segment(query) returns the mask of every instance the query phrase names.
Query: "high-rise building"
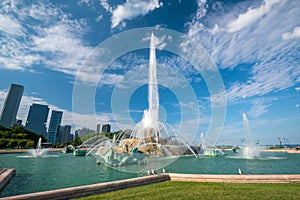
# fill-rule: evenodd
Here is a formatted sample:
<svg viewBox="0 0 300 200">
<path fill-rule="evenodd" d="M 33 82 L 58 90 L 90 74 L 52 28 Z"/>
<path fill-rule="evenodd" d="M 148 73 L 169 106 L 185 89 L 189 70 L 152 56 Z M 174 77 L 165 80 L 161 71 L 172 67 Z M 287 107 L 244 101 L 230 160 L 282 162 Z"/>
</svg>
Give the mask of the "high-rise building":
<svg viewBox="0 0 300 200">
<path fill-rule="evenodd" d="M 102 127 L 102 132 L 110 133 L 111 126 L 108 124 L 104 124 Z"/>
<path fill-rule="evenodd" d="M 0 125 L 6 127 L 10 127 L 14 126 L 16 120 L 16 116 L 18 111 L 24 88 L 22 85 L 12 84 L 11 83 L 9 91 L 7 95 L 3 106 L 1 115 L 0 120 Z"/>
<path fill-rule="evenodd" d="M 61 125 L 62 116 L 63 112 L 61 111 L 59 111 L 53 110 L 51 116 L 48 131 L 47 138 L 49 143 L 56 143 L 56 139 L 59 129 L 60 123 Z"/>
<path fill-rule="evenodd" d="M 55 143 L 62 143 L 62 139 L 64 128 L 64 126 L 59 126 L 58 129 L 56 137 Z"/>
<path fill-rule="evenodd" d="M 49 107 L 47 105 L 35 104 L 35 103 L 30 106 L 30 107 L 25 127 L 26 129 L 34 132 L 38 134 L 42 134 L 45 138 L 46 136 L 46 125 L 49 111 Z"/>
<path fill-rule="evenodd" d="M 69 142 L 73 142 L 74 140 L 74 135 L 73 134 L 69 134 L 68 141 Z"/>
<path fill-rule="evenodd" d="M 73 138 L 69 135 L 71 135 L 71 126 L 69 125 L 65 125 L 64 128 L 64 132 L 63 136 L 64 134 L 63 141 L 65 143 L 71 142 L 74 141 L 70 138 Z"/>
<path fill-rule="evenodd" d="M 101 124 L 97 124 L 96 128 L 96 132 L 98 135 L 101 131 Z"/>
<path fill-rule="evenodd" d="M 73 137 L 70 136 L 71 134 L 70 135 L 71 131 L 71 127 L 70 125 L 66 125 L 64 126 L 60 126 L 59 131 L 59 143 L 68 143 L 73 141 Z"/>
</svg>

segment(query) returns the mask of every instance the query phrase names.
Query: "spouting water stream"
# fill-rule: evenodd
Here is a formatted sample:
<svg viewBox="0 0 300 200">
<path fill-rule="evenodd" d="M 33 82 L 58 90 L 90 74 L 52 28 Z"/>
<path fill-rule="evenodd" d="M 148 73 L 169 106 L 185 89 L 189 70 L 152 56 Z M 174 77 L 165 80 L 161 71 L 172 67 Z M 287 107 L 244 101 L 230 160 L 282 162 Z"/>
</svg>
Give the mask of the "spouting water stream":
<svg viewBox="0 0 300 200">
<path fill-rule="evenodd" d="M 150 45 L 149 67 L 149 73 L 148 94 L 148 109 L 144 111 L 143 117 L 141 121 L 141 126 L 142 124 L 141 130 L 137 131 L 136 137 L 140 138 L 153 137 L 155 138 L 157 143 L 158 143 L 159 133 L 159 126 L 158 115 L 159 101 L 158 88 L 156 66 L 156 62 L 155 41 L 155 37 L 153 33 L 151 34 Z"/>
<path fill-rule="evenodd" d="M 39 157 L 43 155 L 44 153 L 48 151 L 48 149 L 42 149 L 41 142 L 42 142 L 42 138 L 39 138 L 38 142 L 35 149 L 31 149 L 27 151 L 31 154 L 31 156 L 35 157 Z"/>
<path fill-rule="evenodd" d="M 155 42 L 155 38 L 152 32 L 151 36 L 150 47 L 149 69 L 149 73 L 148 94 L 148 106 L 149 106 L 148 110 L 144 110 L 144 114 L 142 120 L 143 129 L 144 128 L 153 128 L 155 132 L 157 129 L 158 131 L 158 115 L 159 99 L 157 82 L 156 63 Z"/>
<path fill-rule="evenodd" d="M 41 149 L 41 138 L 39 138 L 36 148 L 37 151 L 40 151 Z"/>
<path fill-rule="evenodd" d="M 246 114 L 244 112 L 243 114 L 244 132 L 245 138 L 244 145 L 245 146 L 241 147 L 241 151 L 242 155 L 240 155 L 244 158 L 256 158 L 260 157 L 260 152 L 261 148 L 253 144 L 252 137 L 251 133 L 248 119 Z"/>
<path fill-rule="evenodd" d="M 253 146 L 251 133 L 250 132 L 249 122 L 246 114 L 244 112 L 243 114 L 243 119 L 244 127 L 245 141 L 245 145 L 248 146 Z"/>
</svg>

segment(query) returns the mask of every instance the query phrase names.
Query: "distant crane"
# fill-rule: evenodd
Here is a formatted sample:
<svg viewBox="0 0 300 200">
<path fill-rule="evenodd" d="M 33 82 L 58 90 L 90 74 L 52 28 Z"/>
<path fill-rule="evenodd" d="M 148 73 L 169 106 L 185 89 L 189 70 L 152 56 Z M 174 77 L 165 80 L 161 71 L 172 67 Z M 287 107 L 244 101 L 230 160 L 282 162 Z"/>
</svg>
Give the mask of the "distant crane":
<svg viewBox="0 0 300 200">
<path fill-rule="evenodd" d="M 286 139 L 287 140 L 287 144 L 289 148 L 291 148 L 289 142 L 289 141 L 290 140 Z"/>
<path fill-rule="evenodd" d="M 282 142 L 280 137 L 278 137 L 279 142 L 280 146 L 281 149 L 282 146 Z"/>
</svg>

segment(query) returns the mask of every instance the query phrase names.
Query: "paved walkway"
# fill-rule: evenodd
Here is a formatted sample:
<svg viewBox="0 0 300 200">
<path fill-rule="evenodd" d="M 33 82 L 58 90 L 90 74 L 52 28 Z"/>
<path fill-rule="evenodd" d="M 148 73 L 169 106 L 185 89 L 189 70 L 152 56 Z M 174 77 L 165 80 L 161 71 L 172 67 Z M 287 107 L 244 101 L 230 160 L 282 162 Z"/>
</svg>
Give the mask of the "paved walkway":
<svg viewBox="0 0 300 200">
<path fill-rule="evenodd" d="M 187 181 L 208 182 L 227 182 L 248 183 L 285 183 L 296 182 L 300 182 L 300 174 L 289 174 L 267 175 L 223 175 L 201 174 L 185 174 L 169 173 L 169 174 L 171 181 Z"/>
</svg>

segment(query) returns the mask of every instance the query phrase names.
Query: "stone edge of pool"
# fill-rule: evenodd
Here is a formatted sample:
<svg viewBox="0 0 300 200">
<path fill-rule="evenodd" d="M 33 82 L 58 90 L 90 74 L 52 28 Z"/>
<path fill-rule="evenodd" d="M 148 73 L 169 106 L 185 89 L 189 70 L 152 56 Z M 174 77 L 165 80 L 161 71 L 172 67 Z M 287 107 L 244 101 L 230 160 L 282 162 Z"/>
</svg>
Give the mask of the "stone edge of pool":
<svg viewBox="0 0 300 200">
<path fill-rule="evenodd" d="M 16 174 L 16 170 L 14 169 L 4 169 L 0 168 L 0 193 L 1 191 L 9 182 L 15 175 Z"/>
<path fill-rule="evenodd" d="M 214 182 L 225 182 L 248 183 L 283 183 L 300 182 L 300 174 L 291 174 L 269 175 L 223 175 L 201 174 L 187 174 L 168 173 L 164 174 L 161 174 L 141 177 L 97 184 L 67 188 L 27 194 L 15 196 L 5 197 L 0 199 L 32 199 L 36 200 L 41 199 L 61 199 L 76 198 L 118 190 L 128 188 L 140 186 L 167 181 L 179 181 Z"/>
</svg>

